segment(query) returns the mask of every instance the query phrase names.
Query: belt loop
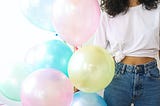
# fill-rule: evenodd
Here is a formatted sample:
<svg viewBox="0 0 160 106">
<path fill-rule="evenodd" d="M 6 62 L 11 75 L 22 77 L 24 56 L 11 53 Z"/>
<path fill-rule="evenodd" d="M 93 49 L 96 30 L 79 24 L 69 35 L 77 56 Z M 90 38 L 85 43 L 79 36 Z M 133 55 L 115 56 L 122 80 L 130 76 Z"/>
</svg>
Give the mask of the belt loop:
<svg viewBox="0 0 160 106">
<path fill-rule="evenodd" d="M 137 72 L 138 68 L 136 64 L 135 67 L 133 71 L 133 72 L 137 74 L 138 70 Z"/>
<path fill-rule="evenodd" d="M 125 74 L 124 73 L 126 70 L 126 66 L 128 65 L 123 64 L 122 71 L 121 69 L 121 74 Z"/>
<path fill-rule="evenodd" d="M 148 72 L 148 68 L 144 65 L 143 64 L 143 69 L 145 74 Z"/>
</svg>

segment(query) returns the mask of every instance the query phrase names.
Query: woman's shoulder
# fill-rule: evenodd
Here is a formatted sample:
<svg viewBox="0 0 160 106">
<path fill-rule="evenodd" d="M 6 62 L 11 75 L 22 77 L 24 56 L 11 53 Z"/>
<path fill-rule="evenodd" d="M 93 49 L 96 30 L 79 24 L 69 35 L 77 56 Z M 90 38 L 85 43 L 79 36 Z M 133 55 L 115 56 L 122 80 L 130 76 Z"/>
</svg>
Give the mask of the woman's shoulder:
<svg viewBox="0 0 160 106">
<path fill-rule="evenodd" d="M 104 23 L 105 21 L 105 24 L 108 19 L 108 15 L 105 11 L 101 11 L 101 15 L 100 22 Z"/>
<path fill-rule="evenodd" d="M 160 17 L 160 1 L 157 6 L 157 10 L 159 14 Z"/>
<path fill-rule="evenodd" d="M 106 19 L 107 17 L 108 19 L 108 14 L 104 11 L 101 11 L 101 17 Z"/>
<path fill-rule="evenodd" d="M 157 7 L 160 12 L 160 1 L 158 4 L 158 7 Z"/>
</svg>

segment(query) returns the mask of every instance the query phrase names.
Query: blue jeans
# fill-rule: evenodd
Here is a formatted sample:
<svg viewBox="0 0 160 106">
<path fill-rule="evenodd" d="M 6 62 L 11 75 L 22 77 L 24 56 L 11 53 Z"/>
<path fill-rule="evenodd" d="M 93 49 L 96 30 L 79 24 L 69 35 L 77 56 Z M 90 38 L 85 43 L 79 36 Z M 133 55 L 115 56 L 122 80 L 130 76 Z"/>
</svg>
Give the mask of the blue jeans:
<svg viewBox="0 0 160 106">
<path fill-rule="evenodd" d="M 108 105 L 109 106 L 131 106 L 131 103 L 134 103 L 134 106 L 160 106 L 160 75 L 156 60 L 142 65 L 127 65 L 120 62 L 121 63 L 116 63 L 116 68 L 115 75 L 111 83 L 105 88 L 104 95 L 104 99 Z"/>
</svg>

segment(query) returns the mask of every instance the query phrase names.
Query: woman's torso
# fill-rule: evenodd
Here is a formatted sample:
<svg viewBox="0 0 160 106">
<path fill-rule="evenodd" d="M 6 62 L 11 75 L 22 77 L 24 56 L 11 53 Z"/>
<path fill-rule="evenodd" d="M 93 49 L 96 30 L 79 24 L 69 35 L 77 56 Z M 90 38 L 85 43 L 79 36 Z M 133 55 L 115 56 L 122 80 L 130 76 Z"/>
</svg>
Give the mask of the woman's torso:
<svg viewBox="0 0 160 106">
<path fill-rule="evenodd" d="M 142 5 L 137 5 L 139 6 L 129 8 L 129 11 L 124 15 L 125 14 L 121 14 L 113 18 L 110 18 L 106 13 L 106 37 L 109 43 L 108 44 L 107 48 L 115 58 L 115 59 L 117 62 L 121 61 L 127 64 L 141 64 L 146 63 L 150 61 L 154 60 L 154 58 L 157 54 L 159 50 L 160 42 L 160 33 L 159 35 L 160 29 L 160 9 L 152 10 L 150 10 L 150 11 L 143 8 L 142 9 Z"/>
</svg>

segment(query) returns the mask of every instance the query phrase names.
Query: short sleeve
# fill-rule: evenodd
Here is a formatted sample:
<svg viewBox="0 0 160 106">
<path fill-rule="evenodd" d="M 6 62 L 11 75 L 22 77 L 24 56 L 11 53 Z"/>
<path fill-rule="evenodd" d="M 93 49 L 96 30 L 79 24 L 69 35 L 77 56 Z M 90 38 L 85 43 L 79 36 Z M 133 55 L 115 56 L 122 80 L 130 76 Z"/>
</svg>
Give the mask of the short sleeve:
<svg viewBox="0 0 160 106">
<path fill-rule="evenodd" d="M 95 45 L 99 46 L 103 48 L 107 48 L 108 43 L 107 36 L 107 14 L 105 12 L 101 12 L 101 16 L 99 25 L 95 34 L 94 33 L 93 45 Z"/>
</svg>

